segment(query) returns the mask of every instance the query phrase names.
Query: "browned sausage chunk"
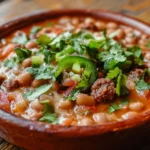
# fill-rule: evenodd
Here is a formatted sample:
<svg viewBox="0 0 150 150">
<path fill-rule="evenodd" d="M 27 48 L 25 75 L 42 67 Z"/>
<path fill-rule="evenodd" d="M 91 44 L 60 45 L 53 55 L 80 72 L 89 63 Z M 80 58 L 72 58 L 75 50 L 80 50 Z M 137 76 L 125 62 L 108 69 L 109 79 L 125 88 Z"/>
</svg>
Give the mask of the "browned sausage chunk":
<svg viewBox="0 0 150 150">
<path fill-rule="evenodd" d="M 139 78 L 142 77 L 142 76 L 144 72 L 144 70 L 142 69 L 136 69 L 133 71 L 131 71 L 128 78 L 133 81 L 135 81 Z"/>
<path fill-rule="evenodd" d="M 94 84 L 92 86 L 91 91 L 91 95 L 93 96 L 97 103 L 103 102 L 107 102 L 113 100 L 115 95 L 115 86 L 113 82 L 109 79 L 103 78 L 99 78 L 101 79 L 96 80 Z"/>
</svg>

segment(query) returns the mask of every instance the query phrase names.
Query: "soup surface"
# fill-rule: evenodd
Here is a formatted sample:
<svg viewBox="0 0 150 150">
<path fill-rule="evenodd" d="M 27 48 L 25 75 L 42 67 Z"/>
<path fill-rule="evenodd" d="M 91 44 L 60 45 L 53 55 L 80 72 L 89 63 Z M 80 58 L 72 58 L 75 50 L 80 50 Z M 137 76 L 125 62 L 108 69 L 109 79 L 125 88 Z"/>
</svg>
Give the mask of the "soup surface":
<svg viewBox="0 0 150 150">
<path fill-rule="evenodd" d="M 150 37 L 130 27 L 118 23 L 105 21 L 89 17 L 74 17 L 64 16 L 57 19 L 49 20 L 35 24 L 29 27 L 19 30 L 0 41 L 0 108 L 4 110 L 26 119 L 64 125 L 86 125 L 101 124 L 129 119 L 133 118 L 150 109 Z"/>
</svg>

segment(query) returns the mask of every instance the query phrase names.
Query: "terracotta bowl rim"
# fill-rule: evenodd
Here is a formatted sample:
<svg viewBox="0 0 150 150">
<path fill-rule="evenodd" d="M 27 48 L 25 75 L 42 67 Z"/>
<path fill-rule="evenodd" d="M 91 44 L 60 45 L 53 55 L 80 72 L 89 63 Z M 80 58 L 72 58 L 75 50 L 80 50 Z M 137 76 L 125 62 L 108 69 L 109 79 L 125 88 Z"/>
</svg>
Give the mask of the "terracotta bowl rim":
<svg viewBox="0 0 150 150">
<path fill-rule="evenodd" d="M 102 124 L 87 126 L 71 126 L 55 125 L 36 121 L 32 121 L 24 119 L 13 114 L 7 112 L 1 109 L 0 110 L 0 120 L 2 120 L 8 123 L 14 124 L 16 126 L 20 127 L 27 128 L 30 130 L 37 132 L 43 132 L 49 134 L 50 134 L 61 137 L 80 137 L 97 135 L 102 134 L 109 132 L 112 132 L 125 130 L 131 128 L 137 127 L 142 125 L 145 124 L 150 121 L 150 110 L 141 114 L 135 118 L 127 120 L 121 121 Z M 1 25 L 0 26 L 0 31 L 5 30 L 16 24 L 18 24 L 35 16 L 49 14 L 49 15 L 57 13 L 59 14 L 61 13 L 63 17 L 65 13 L 66 14 L 70 15 L 70 12 L 75 13 L 75 12 L 89 14 L 93 14 L 93 16 L 95 16 L 99 14 L 104 15 L 104 17 L 108 15 L 116 17 L 123 17 L 127 20 L 134 22 L 132 23 L 137 23 L 141 25 L 142 25 L 141 29 L 145 27 L 147 30 L 150 26 L 150 24 L 139 20 L 133 17 L 118 13 L 109 11 L 96 9 L 97 10 L 79 9 L 60 9 L 58 10 L 48 10 L 37 11 L 30 14 L 19 17 L 17 17 Z M 3 35 L 7 35 L 13 32 L 13 28 L 11 32 L 11 31 Z M 150 36 L 150 31 L 146 33 Z M 20 29 L 23 26 L 19 26 Z M 1 39 L 3 37 L 1 36 L 0 36 Z M 30 25 L 30 24 L 31 23 L 27 24 Z M 45 20 L 47 19 L 42 19 Z M 73 135 L 71 134 L 74 133 Z"/>
</svg>

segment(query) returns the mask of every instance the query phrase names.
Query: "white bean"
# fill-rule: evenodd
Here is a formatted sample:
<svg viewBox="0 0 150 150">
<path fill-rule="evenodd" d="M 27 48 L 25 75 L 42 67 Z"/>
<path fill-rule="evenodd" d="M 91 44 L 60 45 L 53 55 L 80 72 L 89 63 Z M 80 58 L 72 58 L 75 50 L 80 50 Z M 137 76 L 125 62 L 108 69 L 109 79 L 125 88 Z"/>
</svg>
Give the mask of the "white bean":
<svg viewBox="0 0 150 150">
<path fill-rule="evenodd" d="M 108 122 L 108 118 L 106 113 L 97 113 L 93 115 L 93 118 L 95 122 L 100 124 L 107 123 Z"/>
<path fill-rule="evenodd" d="M 77 95 L 76 104 L 79 105 L 85 105 L 90 106 L 95 104 L 95 101 L 93 97 L 86 94 L 81 94 L 83 93 Z"/>
<path fill-rule="evenodd" d="M 137 115 L 138 117 L 138 113 L 133 111 L 130 111 L 126 113 L 121 116 L 124 120 L 135 118 Z"/>
<path fill-rule="evenodd" d="M 135 111 L 139 111 L 143 109 L 144 108 L 144 104 L 140 102 L 133 102 L 129 104 L 129 109 Z"/>
<path fill-rule="evenodd" d="M 90 125 L 94 124 L 93 123 L 93 120 L 87 117 L 86 117 L 82 119 L 80 124 L 85 126 Z"/>
</svg>

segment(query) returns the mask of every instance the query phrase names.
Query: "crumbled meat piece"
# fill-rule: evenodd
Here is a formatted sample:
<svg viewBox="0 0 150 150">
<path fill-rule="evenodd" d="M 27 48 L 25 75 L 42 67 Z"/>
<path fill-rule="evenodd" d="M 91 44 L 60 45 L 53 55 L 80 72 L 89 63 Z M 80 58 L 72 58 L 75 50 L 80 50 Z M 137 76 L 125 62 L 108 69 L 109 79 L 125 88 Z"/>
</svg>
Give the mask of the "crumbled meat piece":
<svg viewBox="0 0 150 150">
<path fill-rule="evenodd" d="M 115 85 L 110 79 L 104 78 L 100 78 L 99 80 L 98 78 L 92 86 L 91 91 L 91 95 L 93 96 L 97 103 L 104 102 L 112 101 L 114 99 L 116 90 L 115 89 Z"/>
<path fill-rule="evenodd" d="M 142 69 L 135 69 L 135 70 L 130 72 L 128 78 L 130 80 L 134 81 L 135 82 L 138 78 L 142 77 L 142 76 L 144 72 L 144 70 Z"/>
<path fill-rule="evenodd" d="M 3 86 L 9 91 L 13 90 L 14 89 L 19 87 L 19 84 L 17 80 L 11 79 L 10 80 L 3 82 L 2 86 Z"/>
</svg>

